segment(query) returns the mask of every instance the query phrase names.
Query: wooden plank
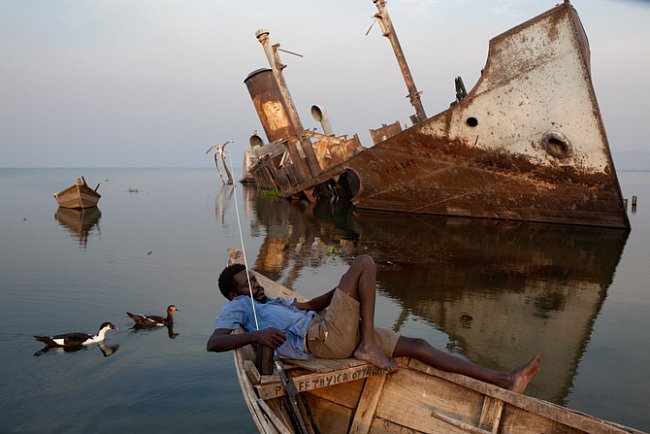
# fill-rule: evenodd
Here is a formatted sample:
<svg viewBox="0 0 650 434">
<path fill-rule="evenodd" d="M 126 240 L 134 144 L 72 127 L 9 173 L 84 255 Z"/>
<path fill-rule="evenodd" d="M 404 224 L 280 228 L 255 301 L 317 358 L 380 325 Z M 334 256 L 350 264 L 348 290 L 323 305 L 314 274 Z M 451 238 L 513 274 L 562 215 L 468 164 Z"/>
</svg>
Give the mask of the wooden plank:
<svg viewBox="0 0 650 434">
<path fill-rule="evenodd" d="M 252 404 L 255 409 L 254 417 L 253 417 L 261 434 L 279 434 L 275 428 L 270 422 L 262 410 L 259 406 L 257 402 Z"/>
<path fill-rule="evenodd" d="M 463 431 L 473 434 L 491 434 L 492 432 L 476 427 L 472 425 L 437 412 L 434 410 L 430 415 L 442 421 L 460 429 Z"/>
<path fill-rule="evenodd" d="M 346 433 L 349 428 L 353 413 L 351 408 L 339 405 L 333 402 L 316 396 L 311 393 L 306 393 L 304 396 L 304 401 L 309 410 L 311 420 L 316 432 L 320 434 L 337 434 Z"/>
<path fill-rule="evenodd" d="M 257 403 L 269 420 L 280 434 L 293 434 L 293 432 L 289 430 L 271 409 L 265 401 L 258 399 Z"/>
<path fill-rule="evenodd" d="M 444 421 L 431 417 L 425 428 L 417 429 L 410 426 L 406 426 L 395 421 L 389 420 L 379 417 L 374 417 L 370 431 L 372 434 L 420 434 L 424 433 L 429 434 L 467 434 L 467 432 Z"/>
<path fill-rule="evenodd" d="M 499 429 L 501 433 L 516 434 L 526 434 L 530 432 L 530 427 L 534 426 L 537 432 L 546 433 L 577 434 L 584 434 L 588 432 L 591 434 L 602 433 L 602 431 L 584 431 L 542 416 L 544 415 L 537 414 L 518 408 L 510 406 L 506 404 L 504 408 Z"/>
<path fill-rule="evenodd" d="M 284 388 L 280 380 L 277 381 L 265 383 L 253 386 L 259 398 L 266 400 L 281 397 L 285 395 Z"/>
<path fill-rule="evenodd" d="M 313 373 L 290 377 L 299 393 L 320 388 L 330 387 L 339 384 L 355 381 L 377 375 L 385 374 L 386 371 L 376 367 L 367 363 L 355 367 L 328 372 L 320 373 Z M 255 387 L 260 397 L 264 399 L 279 397 L 284 395 L 284 390 L 280 382 L 280 381 L 257 385 Z"/>
<path fill-rule="evenodd" d="M 287 359 L 282 361 L 290 364 L 290 366 L 297 366 L 311 371 L 320 373 L 331 372 L 343 369 L 357 367 L 366 365 L 371 366 L 368 362 L 352 358 L 340 359 L 317 359 L 300 360 L 294 359 Z"/>
<path fill-rule="evenodd" d="M 493 398 L 489 396 L 485 396 L 479 422 L 479 428 L 486 431 L 496 434 L 498 431 L 504 406 L 503 401 Z"/>
<path fill-rule="evenodd" d="M 282 422 L 285 427 L 289 428 L 292 433 L 294 433 L 295 429 L 292 416 L 288 412 L 288 406 L 285 398 L 274 399 L 265 401 L 268 405 L 268 406 L 274 413 Z"/>
<path fill-rule="evenodd" d="M 243 360 L 243 368 L 248 378 L 253 385 L 260 384 L 261 381 L 261 377 L 255 365 L 252 361 L 248 360 Z"/>
<path fill-rule="evenodd" d="M 385 374 L 386 371 L 369 364 L 365 364 L 354 368 L 342 369 L 337 371 L 324 373 L 316 373 L 294 377 L 293 380 L 299 392 L 301 392 L 348 382 L 370 377 L 376 375 Z"/>
<path fill-rule="evenodd" d="M 363 379 L 355 381 L 319 389 L 315 389 L 305 393 L 304 395 L 307 396 L 312 395 L 320 398 L 348 408 L 352 410 L 355 409 L 358 403 L 366 380 Z M 348 431 L 347 425 L 346 428 L 343 432 Z"/>
<path fill-rule="evenodd" d="M 274 372 L 273 374 L 269 375 L 260 375 L 260 383 L 262 384 L 271 383 L 275 383 L 281 380 L 280 379 L 278 372 Z"/>
<path fill-rule="evenodd" d="M 367 379 L 349 432 L 351 434 L 366 434 L 369 432 L 371 425 L 382 391 L 386 378 L 386 374 L 383 375 L 371 377 Z"/>
<path fill-rule="evenodd" d="M 432 414 L 433 411 L 470 425 L 476 426 L 480 414 L 483 397 L 474 391 L 468 390 L 446 380 L 407 369 L 401 369 L 387 377 L 375 415 L 375 420 L 382 419 L 418 431 L 429 433 L 439 433 L 464 432 L 460 428 L 451 425 Z"/>
</svg>

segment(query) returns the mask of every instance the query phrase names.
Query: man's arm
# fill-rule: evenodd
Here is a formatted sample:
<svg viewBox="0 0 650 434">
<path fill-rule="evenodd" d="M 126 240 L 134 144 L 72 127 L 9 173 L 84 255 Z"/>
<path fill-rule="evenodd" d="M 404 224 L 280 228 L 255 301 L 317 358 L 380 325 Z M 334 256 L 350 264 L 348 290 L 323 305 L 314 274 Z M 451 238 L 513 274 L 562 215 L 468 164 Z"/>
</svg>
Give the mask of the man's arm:
<svg viewBox="0 0 650 434">
<path fill-rule="evenodd" d="M 297 308 L 303 310 L 307 311 L 307 310 L 319 312 L 329 306 L 333 297 L 336 288 L 323 294 L 308 301 L 304 302 L 294 302 L 292 305 Z"/>
<path fill-rule="evenodd" d="M 286 338 L 284 331 L 273 328 L 269 328 L 262 330 L 233 334 L 231 329 L 217 328 L 209 338 L 207 344 L 207 351 L 221 352 L 239 348 L 248 344 L 255 343 L 259 343 L 270 347 L 275 348 L 283 344 Z"/>
</svg>

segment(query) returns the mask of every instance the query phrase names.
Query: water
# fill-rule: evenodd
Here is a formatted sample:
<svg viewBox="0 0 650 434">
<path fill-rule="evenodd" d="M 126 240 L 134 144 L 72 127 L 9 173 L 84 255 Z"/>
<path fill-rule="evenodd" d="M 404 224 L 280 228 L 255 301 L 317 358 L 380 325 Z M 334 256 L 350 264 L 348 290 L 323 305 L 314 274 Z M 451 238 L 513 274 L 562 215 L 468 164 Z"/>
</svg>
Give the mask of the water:
<svg viewBox="0 0 650 434">
<path fill-rule="evenodd" d="M 204 346 L 224 300 L 216 288 L 216 278 L 224 264 L 227 247 L 240 245 L 232 187 L 223 189 L 215 171 L 208 169 L 0 169 L 0 293 L 2 297 L 0 404 L 1 432 L 206 432 L 245 433 L 256 432 L 240 392 L 230 353 L 207 353 Z M 309 297 L 335 286 L 354 254 L 370 253 L 379 266 L 377 324 L 407 335 L 425 338 L 438 347 L 496 369 L 509 369 L 541 351 L 544 363 L 527 394 L 650 432 L 650 328 L 648 283 L 650 226 L 646 211 L 650 198 L 650 173 L 619 173 L 625 197 L 639 196 L 639 210 L 631 214 L 632 232 L 611 230 L 362 212 L 343 207 L 309 206 L 258 197 L 255 190 L 236 185 L 248 260 L 260 271 Z M 120 329 L 107 335 L 106 344 L 72 352 L 39 351 L 42 347 L 31 335 L 76 331 L 94 332 L 102 321 L 113 321 Z M 93 187 L 100 182 L 99 212 L 80 215 L 58 210 L 51 193 L 70 185 L 81 174 Z M 169 303 L 179 308 L 173 330 L 132 331 L 126 311 L 162 314 Z"/>
</svg>

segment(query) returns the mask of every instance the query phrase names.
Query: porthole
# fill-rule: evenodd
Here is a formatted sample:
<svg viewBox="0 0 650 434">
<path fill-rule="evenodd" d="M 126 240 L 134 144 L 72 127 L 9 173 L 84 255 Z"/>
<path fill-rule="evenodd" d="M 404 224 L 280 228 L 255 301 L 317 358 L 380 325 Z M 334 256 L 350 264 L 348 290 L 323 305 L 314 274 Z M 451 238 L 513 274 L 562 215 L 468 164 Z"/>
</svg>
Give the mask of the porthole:
<svg viewBox="0 0 650 434">
<path fill-rule="evenodd" d="M 571 153 L 571 148 L 570 143 L 565 136 L 558 132 L 553 131 L 549 131 L 543 134 L 541 142 L 543 149 L 550 155 L 556 158 L 561 159 L 567 158 Z"/>
</svg>

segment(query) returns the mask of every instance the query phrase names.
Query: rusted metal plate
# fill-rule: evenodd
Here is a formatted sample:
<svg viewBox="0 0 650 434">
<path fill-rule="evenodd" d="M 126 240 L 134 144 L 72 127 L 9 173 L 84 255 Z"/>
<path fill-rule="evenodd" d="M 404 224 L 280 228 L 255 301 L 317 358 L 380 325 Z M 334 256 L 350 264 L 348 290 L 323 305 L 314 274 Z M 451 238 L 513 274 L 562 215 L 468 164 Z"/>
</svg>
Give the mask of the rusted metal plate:
<svg viewBox="0 0 650 434">
<path fill-rule="evenodd" d="M 369 131 L 374 144 L 382 142 L 400 132 L 401 132 L 402 128 L 398 120 L 393 123 L 388 125 L 385 124 L 381 127 L 376 129 L 372 129 Z"/>
<path fill-rule="evenodd" d="M 363 208 L 431 214 L 582 224 L 602 226 L 627 227 L 627 222 L 616 180 L 611 171 L 592 172 L 571 166 L 536 165 L 524 158 L 498 150 L 484 150 L 458 142 L 444 142 L 433 148 L 416 140 L 409 140 L 410 149 L 407 153 L 392 141 L 368 150 L 362 159 L 353 159 L 345 165 L 360 178 L 360 192 L 352 199 L 356 206 Z M 399 138 L 407 141 L 410 133 Z"/>
</svg>

